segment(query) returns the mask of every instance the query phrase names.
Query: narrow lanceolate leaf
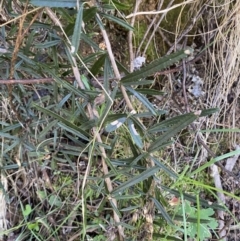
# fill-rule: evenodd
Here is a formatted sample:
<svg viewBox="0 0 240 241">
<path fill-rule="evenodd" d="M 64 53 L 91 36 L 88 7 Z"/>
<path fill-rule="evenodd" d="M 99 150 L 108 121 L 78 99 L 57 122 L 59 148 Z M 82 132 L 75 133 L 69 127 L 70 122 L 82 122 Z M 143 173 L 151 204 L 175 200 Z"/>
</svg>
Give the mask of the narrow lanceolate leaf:
<svg viewBox="0 0 240 241">
<path fill-rule="evenodd" d="M 174 225 L 174 224 L 171 218 L 168 213 L 167 213 L 165 209 L 159 201 L 154 198 L 151 198 L 151 199 L 154 203 L 156 207 L 161 213 L 163 217 L 169 224 Z"/>
<path fill-rule="evenodd" d="M 115 205 L 111 198 L 109 198 L 109 202 L 113 209 L 120 218 L 122 216 L 118 209 Z"/>
<path fill-rule="evenodd" d="M 110 132 L 114 131 L 120 127 L 125 121 L 125 120 L 128 118 L 125 117 L 121 118 L 112 122 L 106 126 L 105 130 L 108 132 Z"/>
<path fill-rule="evenodd" d="M 80 5 L 77 16 L 75 23 L 73 35 L 72 40 L 71 52 L 74 56 L 78 51 L 79 45 L 81 37 L 81 33 L 83 13 L 83 4 L 80 4 Z"/>
<path fill-rule="evenodd" d="M 130 120 L 126 121 L 128 122 L 128 125 L 131 136 L 134 142 L 138 147 L 142 149 L 143 148 L 143 144 L 140 136 L 136 130 L 134 126 L 134 123 Z"/>
<path fill-rule="evenodd" d="M 48 115 L 53 117 L 59 121 L 63 123 L 67 126 L 73 129 L 74 129 L 79 132 L 82 133 L 83 136 L 86 137 L 85 140 L 88 136 L 89 138 L 89 134 L 83 130 L 66 119 L 51 111 L 47 109 L 33 103 L 33 106 L 44 113 Z"/>
<path fill-rule="evenodd" d="M 126 87 L 127 86 L 135 86 L 150 85 L 155 81 L 153 80 L 147 80 L 143 79 L 139 79 L 138 80 L 128 81 L 130 82 L 125 82 L 122 84 Z"/>
<path fill-rule="evenodd" d="M 37 48 L 49 48 L 57 45 L 62 41 L 60 40 L 52 40 L 54 41 L 43 42 L 45 43 L 35 44 L 36 49 Z"/>
<path fill-rule="evenodd" d="M 146 89 L 140 88 L 142 89 L 138 89 L 138 92 L 145 95 L 164 95 L 165 93 L 165 92 L 153 89 Z"/>
<path fill-rule="evenodd" d="M 125 182 L 119 186 L 114 190 L 113 190 L 112 194 L 120 194 L 118 193 L 122 192 L 128 188 L 139 183 L 148 178 L 154 175 L 159 169 L 159 167 L 152 167 L 154 168 L 150 168 L 140 174 L 129 180 Z"/>
<path fill-rule="evenodd" d="M 201 117 L 208 115 L 214 114 L 215 113 L 219 111 L 219 108 L 212 108 L 210 109 L 202 110 L 200 116 Z"/>
<path fill-rule="evenodd" d="M 118 24 L 122 26 L 130 31 L 132 31 L 135 29 L 125 21 L 124 21 L 121 19 L 112 15 L 103 13 L 99 13 L 100 15 Z"/>
<path fill-rule="evenodd" d="M 77 1 L 78 0 L 30 0 L 30 3 L 33 5 L 41 7 L 60 7 L 62 8 L 69 7 L 67 8 L 76 7 Z"/>
<path fill-rule="evenodd" d="M 143 95 L 141 94 L 137 91 L 130 87 L 126 87 L 126 89 L 132 93 L 147 109 L 154 115 L 157 115 L 156 112 L 155 108 L 154 108 L 152 103 Z"/>
<path fill-rule="evenodd" d="M 162 121 L 161 122 L 154 125 L 148 129 L 148 133 L 156 133 L 166 131 L 172 126 L 177 124 L 181 118 L 183 118 L 187 120 L 188 120 L 191 115 L 192 117 L 192 113 L 186 113 L 188 114 L 184 114 L 180 116 L 173 117 L 169 119 Z"/>
<path fill-rule="evenodd" d="M 86 141 L 89 141 L 89 139 L 80 132 L 75 129 L 68 126 L 62 123 L 58 123 L 59 126 L 63 129 L 64 129 L 69 132 L 77 136 Z"/>
<path fill-rule="evenodd" d="M 122 200 L 133 199 L 131 200 L 135 199 L 138 199 L 142 196 L 140 194 L 136 194 L 134 195 L 116 195 L 113 197 L 117 200 Z M 137 205 L 136 208 L 138 207 Z"/>
<path fill-rule="evenodd" d="M 161 146 L 169 141 L 171 137 L 175 136 L 176 134 L 194 121 L 198 116 L 192 113 L 190 113 L 179 117 L 175 123 L 170 127 L 169 127 L 167 131 L 158 138 L 149 146 L 148 151 L 150 153 L 155 151 L 161 148 Z"/>
<path fill-rule="evenodd" d="M 19 138 L 15 135 L 11 135 L 7 133 L 1 132 L 0 133 L 0 137 L 4 137 L 5 138 L 18 140 Z"/>
<path fill-rule="evenodd" d="M 149 157 L 152 159 L 156 166 L 160 167 L 162 169 L 171 177 L 175 179 L 179 178 L 178 177 L 178 175 L 176 174 L 170 169 L 162 163 L 155 158 L 151 156 Z"/>
<path fill-rule="evenodd" d="M 144 78 L 164 69 L 171 66 L 172 65 L 182 59 L 186 57 L 190 54 L 192 50 L 190 49 L 186 49 L 188 50 L 182 50 L 172 54 L 168 55 L 156 60 L 145 67 L 144 67 L 141 69 L 127 75 L 121 79 L 121 82 L 122 84 L 130 82 L 137 81 L 142 78 Z"/>
<path fill-rule="evenodd" d="M 124 3 L 122 3 L 116 0 L 112 0 L 112 1 L 116 7 L 116 9 L 121 10 L 127 10 L 131 8 L 131 5 Z"/>
</svg>

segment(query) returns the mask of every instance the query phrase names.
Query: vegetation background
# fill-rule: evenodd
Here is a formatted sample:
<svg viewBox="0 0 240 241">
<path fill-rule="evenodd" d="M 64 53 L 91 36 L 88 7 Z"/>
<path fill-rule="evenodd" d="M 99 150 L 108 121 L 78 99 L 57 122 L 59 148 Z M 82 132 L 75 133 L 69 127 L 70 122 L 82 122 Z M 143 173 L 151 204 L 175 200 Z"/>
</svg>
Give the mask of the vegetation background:
<svg viewBox="0 0 240 241">
<path fill-rule="evenodd" d="M 239 130 L 240 120 L 239 116 L 240 28 L 240 2 L 223 0 L 168 0 L 123 0 L 57 1 L 35 0 L 0 0 L 0 71 L 1 127 L 0 131 L 1 145 L 0 240 L 64 240 L 110 240 L 240 240 L 239 225 Z"/>
</svg>

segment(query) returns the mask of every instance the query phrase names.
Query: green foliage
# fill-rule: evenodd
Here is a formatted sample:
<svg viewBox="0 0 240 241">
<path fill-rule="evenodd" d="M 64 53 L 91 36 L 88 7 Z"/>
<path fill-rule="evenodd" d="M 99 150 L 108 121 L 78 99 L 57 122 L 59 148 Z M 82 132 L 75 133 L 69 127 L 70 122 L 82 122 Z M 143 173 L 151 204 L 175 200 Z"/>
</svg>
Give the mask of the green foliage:
<svg viewBox="0 0 240 241">
<path fill-rule="evenodd" d="M 189 237 L 195 239 L 197 235 L 198 236 L 197 240 L 202 241 L 206 239 L 207 238 L 211 238 L 211 230 L 217 229 L 218 225 L 218 224 L 217 220 L 213 217 L 214 213 L 213 209 L 212 208 L 202 209 L 199 210 L 193 206 L 191 206 L 189 201 L 185 201 L 184 204 L 179 206 L 177 210 L 177 214 L 182 216 L 185 212 L 186 216 L 186 223 L 187 221 L 186 228 L 186 233 Z M 189 219 L 193 218 L 197 218 L 195 217 L 199 216 L 199 223 L 198 220 L 194 223 L 193 220 L 189 223 Z M 204 220 L 205 222 L 201 221 Z M 183 211 L 184 208 L 184 212 Z"/>
<path fill-rule="evenodd" d="M 30 205 L 28 204 L 25 206 L 25 210 L 24 208 L 23 213 L 24 217 L 28 217 L 32 211 L 32 209 Z"/>
<path fill-rule="evenodd" d="M 52 1 L 42 0 L 30 0 L 30 4 L 31 3 L 36 6 L 47 7 L 63 7 L 61 8 L 68 7 L 76 7 L 76 1 L 74 0 L 59 0 L 55 1 L 57 0 Z"/>
</svg>

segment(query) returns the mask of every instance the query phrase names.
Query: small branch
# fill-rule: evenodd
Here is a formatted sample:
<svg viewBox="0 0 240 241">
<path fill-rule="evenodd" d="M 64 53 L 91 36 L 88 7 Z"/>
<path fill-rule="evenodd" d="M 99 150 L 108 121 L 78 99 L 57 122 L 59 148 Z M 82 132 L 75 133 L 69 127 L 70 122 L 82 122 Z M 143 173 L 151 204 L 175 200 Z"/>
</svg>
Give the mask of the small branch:
<svg viewBox="0 0 240 241">
<path fill-rule="evenodd" d="M 192 21 L 188 27 L 184 29 L 184 30 L 176 40 L 172 47 L 168 50 L 167 55 L 171 53 L 176 47 L 176 46 L 182 39 L 182 38 L 186 36 L 189 31 L 191 31 L 193 27 L 194 27 L 197 20 L 202 17 L 202 15 L 206 8 L 206 6 L 205 4 L 196 15 L 196 17 L 192 19 Z"/>
<path fill-rule="evenodd" d="M 37 79 L 22 79 L 16 80 L 10 79 L 0 80 L 0 85 L 3 84 L 7 85 L 14 84 L 32 84 L 47 83 L 53 82 L 55 80 L 52 78 L 41 78 Z"/>
<path fill-rule="evenodd" d="M 187 95 L 186 90 L 186 64 L 184 59 L 182 63 L 183 71 L 183 77 L 182 86 L 184 101 L 186 112 L 188 113 L 190 112 L 190 108 L 189 108 Z"/>
<path fill-rule="evenodd" d="M 37 7 L 39 8 L 35 8 L 32 10 L 22 14 L 16 17 L 15 17 L 12 19 L 2 24 L 0 24 L 0 28 L 9 24 L 13 22 L 17 22 L 15 21 L 27 15 L 37 11 L 41 9 L 43 9 L 43 7 Z"/>
<path fill-rule="evenodd" d="M 103 37 L 104 38 L 108 53 L 112 66 L 113 70 L 117 80 L 119 81 L 121 80 L 121 76 L 116 63 L 115 58 L 113 54 L 110 42 L 107 34 L 105 29 L 101 28 L 101 30 Z M 130 111 L 134 111 L 134 109 L 128 96 L 126 91 L 125 87 L 121 85 L 121 89 L 123 96 Z M 97 13 L 97 16 L 100 22 L 101 22 L 100 16 Z"/>
<path fill-rule="evenodd" d="M 159 19 L 158 22 L 154 25 L 154 29 L 151 32 L 150 38 L 149 36 L 147 43 L 146 41 L 144 52 L 143 50 L 143 55 L 145 55 L 146 51 L 147 51 L 150 44 L 150 43 L 155 35 L 156 31 L 158 30 L 160 25 L 162 21 L 166 16 L 167 12 L 163 14 L 162 15 Z M 152 24 L 154 24 L 158 17 L 159 16 L 155 16 L 155 18 L 154 19 L 149 22 L 151 22 L 149 26 L 147 31 L 149 31 Z M 168 4 L 167 8 L 168 8 L 173 4 L 174 0 L 171 0 Z M 162 6 L 162 4 L 163 3 L 159 4 L 158 8 L 160 9 Z M 143 44 L 143 41 L 140 43 Z M 145 38 L 145 35 L 144 36 Z"/>
<path fill-rule="evenodd" d="M 130 72 L 133 72 L 134 68 L 133 63 L 134 56 L 133 49 L 133 45 L 132 41 L 133 31 L 129 31 L 128 33 L 128 37 L 129 53 L 130 68 Z M 134 13 L 137 12 L 137 8 L 138 9 L 141 2 L 141 0 L 136 0 L 136 3 L 134 9 Z M 134 27 L 135 19 L 135 18 L 134 16 L 131 20 L 130 24 L 133 28 Z"/>
<path fill-rule="evenodd" d="M 162 13 L 166 13 L 167 12 L 183 5 L 185 5 L 194 1 L 195 0 L 188 0 L 188 1 L 178 4 L 176 4 L 169 8 L 162 10 L 158 11 L 154 11 L 140 12 L 134 13 L 127 16 L 126 17 L 126 18 L 130 18 L 140 15 L 153 15 Z"/>
</svg>

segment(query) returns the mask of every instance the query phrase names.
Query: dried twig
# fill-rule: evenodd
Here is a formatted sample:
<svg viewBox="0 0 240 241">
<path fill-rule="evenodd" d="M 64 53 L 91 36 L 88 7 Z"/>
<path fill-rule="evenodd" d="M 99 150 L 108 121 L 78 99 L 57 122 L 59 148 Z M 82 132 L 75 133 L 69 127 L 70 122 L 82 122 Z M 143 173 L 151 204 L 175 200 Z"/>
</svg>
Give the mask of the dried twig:
<svg viewBox="0 0 240 241">
<path fill-rule="evenodd" d="M 187 113 L 191 111 L 190 110 L 188 103 L 188 100 L 186 92 L 186 65 L 185 60 L 182 61 L 183 71 L 183 76 L 182 87 L 184 100 L 185 108 L 187 112 Z"/>
<path fill-rule="evenodd" d="M 191 3 L 196 0 L 188 0 L 188 1 L 178 4 L 176 4 L 173 6 L 169 8 L 163 10 L 157 11 L 153 11 L 139 12 L 126 16 L 126 18 L 131 18 L 135 16 L 142 15 L 153 15 L 158 14 L 165 13 L 171 10 L 181 6 L 184 5 Z"/>
<path fill-rule="evenodd" d="M 18 84 L 31 84 L 48 83 L 52 82 L 55 80 L 52 78 L 41 78 L 37 79 L 10 79 L 0 80 L 0 85 L 3 84 L 7 85 Z"/>
<path fill-rule="evenodd" d="M 205 11 L 206 7 L 206 5 L 204 5 L 196 15 L 196 17 L 192 19 L 192 21 L 189 26 L 184 29 L 184 30 L 176 40 L 172 47 L 168 50 L 167 54 L 169 54 L 175 49 L 177 44 L 182 40 L 182 37 L 183 39 L 195 25 L 195 24 L 199 18 L 201 18 L 204 11 Z"/>
<path fill-rule="evenodd" d="M 129 31 L 128 34 L 128 38 L 129 54 L 130 68 L 130 72 L 133 72 L 134 68 L 133 64 L 134 56 L 133 49 L 133 45 L 132 41 L 133 31 Z M 139 6 L 141 2 L 141 0 L 137 0 L 134 8 L 134 12 L 133 13 L 137 12 Z M 135 18 L 134 16 L 131 20 L 130 24 L 133 28 L 135 22 Z"/>
<path fill-rule="evenodd" d="M 155 25 L 153 31 L 151 31 L 151 33 L 150 37 L 149 37 L 144 50 L 143 52 L 143 56 L 145 54 L 150 44 L 150 43 L 154 36 L 156 31 L 159 29 L 159 26 L 166 15 L 168 13 L 166 12 L 162 14 L 158 21 Z M 150 27 L 149 25 L 148 30 L 150 30 L 151 23 L 152 24 L 154 24 L 154 22 L 157 18 L 159 16 L 155 16 L 155 17 L 151 22 Z M 171 0 L 168 4 L 167 8 L 168 8 L 173 4 L 174 0 Z M 161 4 L 159 4 L 158 8 L 160 9 L 162 6 L 163 1 Z M 143 44 L 143 41 L 140 43 Z M 145 38 L 146 33 L 144 36 Z"/>
<path fill-rule="evenodd" d="M 140 52 L 140 50 L 142 46 L 146 40 L 147 36 L 151 29 L 157 19 L 157 17 L 156 15 L 153 19 L 149 19 L 149 24 L 147 30 L 146 30 L 142 39 L 138 47 L 138 48 L 136 52 L 138 56 Z M 163 2 L 163 0 L 160 1 L 162 2 L 159 2 L 157 7 L 157 11 L 161 9 Z M 146 45 L 148 46 L 148 42 Z"/>
</svg>

